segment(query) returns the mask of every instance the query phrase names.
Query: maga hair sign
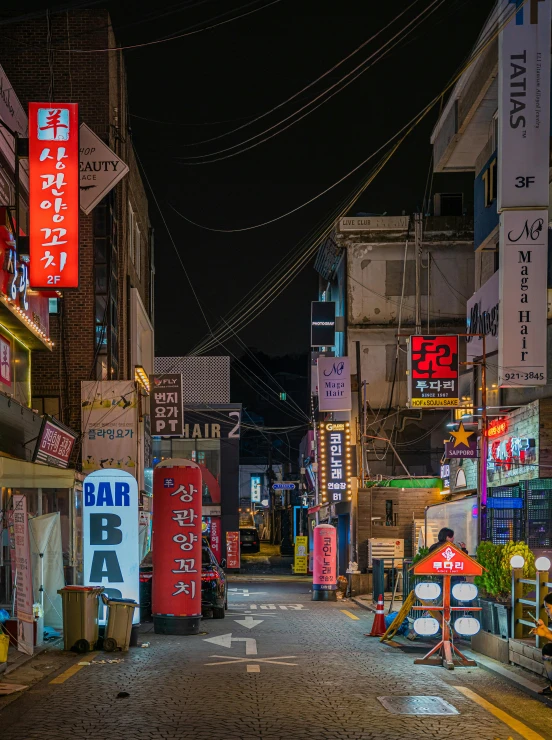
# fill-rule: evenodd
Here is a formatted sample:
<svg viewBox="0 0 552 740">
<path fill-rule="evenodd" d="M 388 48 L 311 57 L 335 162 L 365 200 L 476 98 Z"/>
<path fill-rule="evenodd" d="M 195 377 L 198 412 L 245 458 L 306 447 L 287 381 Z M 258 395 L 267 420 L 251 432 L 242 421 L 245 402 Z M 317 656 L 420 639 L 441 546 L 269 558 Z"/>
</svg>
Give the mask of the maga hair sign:
<svg viewBox="0 0 552 740">
<path fill-rule="evenodd" d="M 138 529 L 138 487 L 136 479 L 128 473 L 118 470 L 98 470 L 87 476 L 84 481 L 83 494 L 83 526 L 84 540 L 83 549 L 84 585 L 103 586 L 108 597 L 133 599 L 139 604 L 139 552 Z M 139 623 L 139 609 L 135 609 L 133 622 Z M 99 623 L 105 623 L 105 619 L 101 619 Z"/>
</svg>

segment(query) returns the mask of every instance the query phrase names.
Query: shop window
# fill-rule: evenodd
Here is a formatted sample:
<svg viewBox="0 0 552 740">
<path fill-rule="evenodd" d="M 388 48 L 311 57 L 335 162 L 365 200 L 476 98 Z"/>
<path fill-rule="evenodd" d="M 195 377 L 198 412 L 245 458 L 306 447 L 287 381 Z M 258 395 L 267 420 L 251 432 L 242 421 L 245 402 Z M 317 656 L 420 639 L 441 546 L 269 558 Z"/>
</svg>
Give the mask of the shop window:
<svg viewBox="0 0 552 740">
<path fill-rule="evenodd" d="M 49 314 L 58 314 L 59 312 L 59 299 L 57 298 L 49 298 Z"/>
<path fill-rule="evenodd" d="M 39 412 L 40 416 L 46 414 L 59 419 L 60 417 L 60 399 L 56 396 L 51 397 L 49 396 L 36 396 L 32 398 L 32 408 Z"/>
</svg>

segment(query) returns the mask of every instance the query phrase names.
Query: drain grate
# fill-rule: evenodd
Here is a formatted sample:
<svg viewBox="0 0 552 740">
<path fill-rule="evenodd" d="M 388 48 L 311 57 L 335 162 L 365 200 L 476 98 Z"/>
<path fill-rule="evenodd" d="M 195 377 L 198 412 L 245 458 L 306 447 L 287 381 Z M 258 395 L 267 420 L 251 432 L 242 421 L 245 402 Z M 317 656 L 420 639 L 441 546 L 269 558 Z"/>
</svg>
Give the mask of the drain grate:
<svg viewBox="0 0 552 740">
<path fill-rule="evenodd" d="M 455 707 L 440 697 L 436 696 L 386 696 L 382 697 L 377 697 L 380 702 L 390 713 L 400 715 L 454 715 L 459 714 Z"/>
</svg>

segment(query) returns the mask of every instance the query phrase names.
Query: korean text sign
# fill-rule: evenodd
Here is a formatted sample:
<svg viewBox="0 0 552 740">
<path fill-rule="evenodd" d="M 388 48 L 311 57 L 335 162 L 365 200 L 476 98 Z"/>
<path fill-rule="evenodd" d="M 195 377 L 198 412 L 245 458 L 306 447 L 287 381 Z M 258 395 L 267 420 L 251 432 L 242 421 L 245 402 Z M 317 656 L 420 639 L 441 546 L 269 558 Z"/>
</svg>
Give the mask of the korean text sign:
<svg viewBox="0 0 552 740">
<path fill-rule="evenodd" d="M 480 564 L 466 554 L 452 543 L 446 542 L 439 548 L 418 562 L 412 569 L 416 575 L 459 575 L 470 576 L 481 575 L 484 569 Z"/>
<path fill-rule="evenodd" d="M 337 542 L 336 529 L 330 525 L 322 524 L 315 527 L 313 534 L 313 590 L 337 590 Z"/>
<path fill-rule="evenodd" d="M 35 451 L 34 461 L 45 464 L 63 468 L 67 468 L 76 438 L 76 437 L 69 429 L 60 425 L 47 417 L 45 417 L 44 421 Z"/>
<path fill-rule="evenodd" d="M 351 463 L 350 432 L 349 422 L 323 422 L 320 426 L 320 491 L 323 502 L 335 503 L 347 499 L 350 494 L 350 480 L 352 472 Z"/>
<path fill-rule="evenodd" d="M 29 190 L 30 284 L 32 288 L 78 288 L 79 198 L 79 148 L 78 105 L 62 103 L 51 105 L 44 103 L 29 103 Z"/>
<path fill-rule="evenodd" d="M 202 479 L 201 468 L 194 462 L 182 459 L 168 459 L 157 465 L 154 470 L 153 538 L 152 543 L 154 573 L 152 599 L 152 610 L 154 614 L 178 617 L 201 617 L 202 510 Z"/>
<path fill-rule="evenodd" d="M 410 407 L 455 407 L 459 405 L 459 390 L 458 383 L 459 375 L 458 336 L 454 335 L 431 336 L 413 335 L 410 339 L 408 352 L 409 380 L 408 386 Z"/>
<path fill-rule="evenodd" d="M 25 621 L 33 621 L 33 588 L 31 566 L 29 530 L 28 523 L 27 500 L 25 495 L 16 494 L 13 498 L 14 513 L 13 518 L 16 570 L 17 577 L 16 606 L 17 617 Z"/>
<path fill-rule="evenodd" d="M 151 406 L 152 434 L 162 436 L 184 436 L 183 394 L 182 389 L 182 375 L 176 372 L 175 374 L 152 375 L 151 389 L 152 387 Z"/>
<path fill-rule="evenodd" d="M 125 598 L 132 599 L 139 603 L 139 544 L 138 487 L 136 479 L 127 472 L 116 470 L 99 470 L 92 473 L 85 478 L 83 486 L 83 556 L 84 586 L 104 586 L 106 596 L 116 598 Z M 135 609 L 133 621 L 136 625 L 139 621 L 139 609 Z M 99 622 L 105 624 L 105 615 Z"/>
<path fill-rule="evenodd" d="M 240 533 L 233 531 L 231 532 L 226 532 L 227 569 L 236 569 L 240 568 Z"/>
</svg>

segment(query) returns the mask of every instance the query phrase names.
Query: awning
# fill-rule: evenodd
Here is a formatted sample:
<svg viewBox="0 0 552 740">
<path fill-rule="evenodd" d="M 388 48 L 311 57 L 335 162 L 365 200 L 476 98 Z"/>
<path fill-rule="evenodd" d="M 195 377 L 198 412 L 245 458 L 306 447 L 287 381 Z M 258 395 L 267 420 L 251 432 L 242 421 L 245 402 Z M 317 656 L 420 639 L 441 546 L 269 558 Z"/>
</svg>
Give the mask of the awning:
<svg viewBox="0 0 552 740">
<path fill-rule="evenodd" d="M 83 476 L 74 469 L 65 469 L 23 461 L 17 459 L 0 456 L 0 486 L 16 488 L 74 488 L 75 482 L 83 481 Z"/>
</svg>

